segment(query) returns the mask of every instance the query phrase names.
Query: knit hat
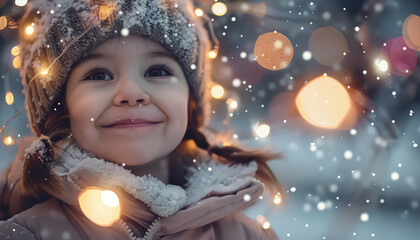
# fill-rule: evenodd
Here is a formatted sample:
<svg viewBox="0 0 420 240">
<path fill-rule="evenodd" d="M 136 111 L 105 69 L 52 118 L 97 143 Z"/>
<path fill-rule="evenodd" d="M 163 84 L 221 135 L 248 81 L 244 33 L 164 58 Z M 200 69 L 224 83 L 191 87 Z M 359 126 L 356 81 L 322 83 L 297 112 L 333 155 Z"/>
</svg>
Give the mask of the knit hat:
<svg viewBox="0 0 420 240">
<path fill-rule="evenodd" d="M 176 57 L 185 75 L 193 96 L 197 103 L 197 113 L 202 121 L 200 125 L 208 124 L 209 112 L 205 88 L 209 72 L 207 53 L 210 49 L 210 43 L 207 32 L 201 19 L 194 14 L 194 10 L 190 0 L 75 0 L 63 1 L 35 0 L 28 3 L 28 8 L 20 24 L 20 30 L 21 66 L 20 70 L 26 98 L 25 106 L 28 112 L 28 118 L 33 132 L 39 137 L 42 133 L 43 125 L 54 107 L 53 104 L 63 90 L 72 66 L 77 61 L 85 56 L 89 50 L 109 39 L 121 35 L 121 30 L 155 40 Z M 33 34 L 28 34 L 24 32 L 28 26 L 33 26 Z"/>
</svg>

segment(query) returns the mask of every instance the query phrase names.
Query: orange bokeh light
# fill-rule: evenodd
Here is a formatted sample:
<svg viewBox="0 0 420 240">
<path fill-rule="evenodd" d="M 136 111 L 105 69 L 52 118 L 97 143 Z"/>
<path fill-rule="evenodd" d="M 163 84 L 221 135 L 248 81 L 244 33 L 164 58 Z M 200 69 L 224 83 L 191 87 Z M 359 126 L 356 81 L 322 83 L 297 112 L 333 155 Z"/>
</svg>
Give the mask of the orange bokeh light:
<svg viewBox="0 0 420 240">
<path fill-rule="evenodd" d="M 292 44 L 288 38 L 280 33 L 274 32 L 270 32 L 260 35 L 255 43 L 254 50 L 254 55 L 259 65 L 269 70 L 275 71 L 283 69 L 288 66 L 293 57 L 293 48 Z"/>
<path fill-rule="evenodd" d="M 408 47 L 416 51 L 420 51 L 420 30 L 419 32 L 420 26 L 420 17 L 416 15 L 412 14 L 410 16 L 405 19 L 402 30 L 403 37 L 405 42 Z"/>
<path fill-rule="evenodd" d="M 120 218 L 121 210 L 118 198 L 114 192 L 110 191 L 101 189 L 96 187 L 88 187 L 78 196 L 78 200 L 80 207 L 82 211 L 86 216 L 88 218 L 97 225 L 106 227 L 111 225 Z"/>
<path fill-rule="evenodd" d="M 355 123 L 357 119 L 357 113 L 356 108 L 349 94 L 344 86 L 334 78 L 325 75 L 316 78 L 304 85 L 295 98 L 295 103 L 299 113 L 306 121 L 316 127 L 330 129 L 350 129 Z"/>
</svg>

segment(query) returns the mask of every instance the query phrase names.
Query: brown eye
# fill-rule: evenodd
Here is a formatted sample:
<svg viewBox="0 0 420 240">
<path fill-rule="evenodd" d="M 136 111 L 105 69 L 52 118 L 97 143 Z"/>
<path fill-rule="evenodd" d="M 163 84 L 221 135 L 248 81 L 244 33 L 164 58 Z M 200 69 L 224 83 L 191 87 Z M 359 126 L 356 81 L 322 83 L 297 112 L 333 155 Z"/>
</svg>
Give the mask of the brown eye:
<svg viewBox="0 0 420 240">
<path fill-rule="evenodd" d="M 102 70 L 98 70 L 89 74 L 85 79 L 86 80 L 111 80 L 113 79 L 106 71 Z"/>
<path fill-rule="evenodd" d="M 159 66 L 154 66 L 148 70 L 144 77 L 163 77 L 172 75 L 170 71 L 167 66 L 163 65 Z"/>
</svg>

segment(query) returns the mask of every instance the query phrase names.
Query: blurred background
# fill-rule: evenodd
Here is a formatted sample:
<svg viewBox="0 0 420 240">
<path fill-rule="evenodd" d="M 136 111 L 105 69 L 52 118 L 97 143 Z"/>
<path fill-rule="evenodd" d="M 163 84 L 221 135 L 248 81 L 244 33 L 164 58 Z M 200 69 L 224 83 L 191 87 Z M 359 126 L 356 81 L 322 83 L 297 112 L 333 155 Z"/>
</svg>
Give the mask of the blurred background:
<svg viewBox="0 0 420 240">
<path fill-rule="evenodd" d="M 282 0 L 258 1 L 225 1 L 195 0 L 196 14 L 204 18 L 211 30 L 213 49 L 208 56 L 213 63 L 212 80 L 208 88 L 212 96 L 212 118 L 209 127 L 216 132 L 222 132 L 216 140 L 228 144 L 240 143 L 251 148 L 260 148 L 283 153 L 284 159 L 268 162 L 284 189 L 284 193 L 273 196 L 266 192 L 258 202 L 243 213 L 259 222 L 265 228 L 273 228 L 281 239 L 400 239 L 411 240 L 420 239 L 419 183 L 420 157 L 420 71 L 417 64 L 420 48 L 420 1 L 404 0 L 362 0 L 324 1 Z M 18 70 L 20 63 L 16 24 L 28 3 L 24 0 L 8 1 L 0 0 L 0 124 L 4 124 L 24 106 L 23 88 Z M 31 135 L 25 110 L 3 130 L 0 146 L 0 170 L 8 166 L 17 152 L 17 143 L 22 137 Z"/>
</svg>

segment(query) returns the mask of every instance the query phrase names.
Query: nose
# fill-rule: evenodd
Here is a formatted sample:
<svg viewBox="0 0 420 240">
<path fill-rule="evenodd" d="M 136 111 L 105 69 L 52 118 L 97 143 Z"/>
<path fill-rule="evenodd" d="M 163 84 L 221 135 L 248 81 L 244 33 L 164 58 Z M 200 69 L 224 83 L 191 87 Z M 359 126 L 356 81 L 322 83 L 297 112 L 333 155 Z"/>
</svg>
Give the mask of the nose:
<svg viewBox="0 0 420 240">
<path fill-rule="evenodd" d="M 114 104 L 118 106 L 126 104 L 130 106 L 142 105 L 141 106 L 148 104 L 150 101 L 150 96 L 144 90 L 140 85 L 139 77 L 134 77 L 125 75 L 120 79 L 118 91 L 114 97 Z"/>
</svg>

